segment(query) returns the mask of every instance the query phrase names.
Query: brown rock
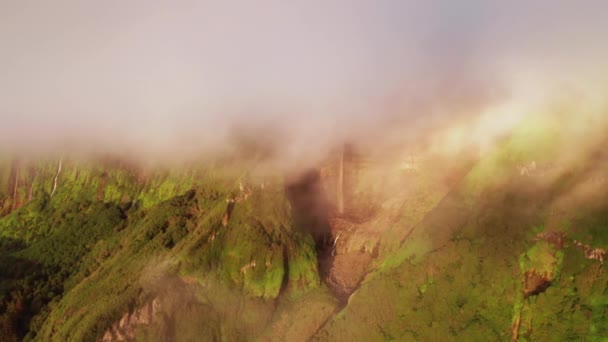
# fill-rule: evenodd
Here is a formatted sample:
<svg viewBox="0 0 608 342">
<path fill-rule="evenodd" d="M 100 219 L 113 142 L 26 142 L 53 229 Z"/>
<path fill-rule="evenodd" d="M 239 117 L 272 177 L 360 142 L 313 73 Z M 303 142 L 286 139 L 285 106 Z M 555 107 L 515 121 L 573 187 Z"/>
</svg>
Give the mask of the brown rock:
<svg viewBox="0 0 608 342">
<path fill-rule="evenodd" d="M 104 342 L 115 342 L 133 340 L 135 337 L 137 329 L 142 326 L 154 323 L 154 317 L 159 310 L 160 312 L 161 306 L 160 301 L 156 298 L 139 308 L 132 312 L 127 312 L 107 330 L 99 341 Z"/>
<path fill-rule="evenodd" d="M 551 284 L 552 279 L 548 275 L 544 274 L 540 274 L 535 270 L 530 270 L 525 273 L 524 284 L 523 290 L 524 298 L 535 295 L 539 294 L 545 291 Z"/>
</svg>

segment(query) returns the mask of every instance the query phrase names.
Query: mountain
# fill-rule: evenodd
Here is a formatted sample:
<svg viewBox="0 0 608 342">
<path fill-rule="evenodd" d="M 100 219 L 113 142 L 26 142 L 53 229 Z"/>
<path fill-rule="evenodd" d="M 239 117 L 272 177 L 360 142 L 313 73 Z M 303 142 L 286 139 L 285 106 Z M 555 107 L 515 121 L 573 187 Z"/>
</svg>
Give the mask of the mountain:
<svg viewBox="0 0 608 342">
<path fill-rule="evenodd" d="M 572 151 L 573 137 L 552 124 L 527 123 L 480 158 L 466 150 L 449 157 L 416 147 L 357 153 L 355 147 L 340 150 L 316 168 L 288 174 L 267 171 L 256 158 L 228 158 L 173 167 L 145 166 L 111 158 L 30 160 L 5 157 L 0 164 L 0 332 L 2 341 L 32 340 L 41 341 L 342 340 L 599 340 L 608 337 L 608 279 L 604 262 L 608 245 L 608 158 L 599 139 Z"/>
</svg>

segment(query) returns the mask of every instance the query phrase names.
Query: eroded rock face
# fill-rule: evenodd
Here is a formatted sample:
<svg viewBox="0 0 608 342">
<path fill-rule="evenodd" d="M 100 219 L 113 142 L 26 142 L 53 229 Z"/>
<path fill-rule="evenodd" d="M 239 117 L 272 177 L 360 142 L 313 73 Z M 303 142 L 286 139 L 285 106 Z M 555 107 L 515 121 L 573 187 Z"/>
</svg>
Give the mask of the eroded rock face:
<svg viewBox="0 0 608 342">
<path fill-rule="evenodd" d="M 574 245 L 582 249 L 584 253 L 586 259 L 592 260 L 596 260 L 600 262 L 600 264 L 603 264 L 605 259 L 606 259 L 607 254 L 608 254 L 606 250 L 602 248 L 595 248 L 587 244 L 584 244 L 576 240 L 573 240 Z"/>
<path fill-rule="evenodd" d="M 231 199 L 227 199 L 227 204 L 228 202 L 226 210 L 223 216 L 222 217 L 222 221 L 221 219 L 222 226 L 226 227 L 228 224 L 230 220 L 232 213 L 232 212 L 234 209 L 235 204 L 235 200 Z"/>
<path fill-rule="evenodd" d="M 535 270 L 530 270 L 525 273 L 524 280 L 524 285 L 523 289 L 524 299 L 534 295 L 537 295 L 545 291 L 551 284 L 552 280 L 550 275 L 546 274 L 541 274 Z"/>
<path fill-rule="evenodd" d="M 545 232 L 542 232 L 536 235 L 535 241 L 544 241 L 551 244 L 557 249 L 561 249 L 564 247 L 565 235 L 563 232 L 557 231 L 549 231 Z"/>
<path fill-rule="evenodd" d="M 101 342 L 131 341 L 135 339 L 136 333 L 138 328 L 149 325 L 153 323 L 156 315 L 160 310 L 161 307 L 159 299 L 154 299 L 133 312 L 125 313 L 122 318 L 111 326 L 105 333 L 100 341 Z"/>
<path fill-rule="evenodd" d="M 361 282 L 370 270 L 370 265 L 372 261 L 377 255 L 378 234 L 373 232 L 372 225 L 364 224 L 356 224 L 341 218 L 332 218 L 330 222 L 332 241 L 333 243 L 330 251 L 326 251 L 325 259 L 321 254 L 320 263 L 320 271 L 328 286 L 341 302 L 345 303 L 349 297 L 359 286 Z"/>
</svg>

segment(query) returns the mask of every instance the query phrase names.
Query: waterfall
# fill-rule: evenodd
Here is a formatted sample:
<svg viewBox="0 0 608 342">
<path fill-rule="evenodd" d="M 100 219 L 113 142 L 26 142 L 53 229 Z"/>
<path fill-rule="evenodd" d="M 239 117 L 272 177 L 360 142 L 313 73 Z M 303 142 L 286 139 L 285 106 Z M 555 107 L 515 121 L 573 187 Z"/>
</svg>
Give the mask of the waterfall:
<svg viewBox="0 0 608 342">
<path fill-rule="evenodd" d="M 58 168 L 56 175 L 54 179 L 54 183 L 53 188 L 50 195 L 52 197 L 55 192 L 57 188 L 58 179 L 62 169 L 62 160 L 60 157 Z"/>
</svg>

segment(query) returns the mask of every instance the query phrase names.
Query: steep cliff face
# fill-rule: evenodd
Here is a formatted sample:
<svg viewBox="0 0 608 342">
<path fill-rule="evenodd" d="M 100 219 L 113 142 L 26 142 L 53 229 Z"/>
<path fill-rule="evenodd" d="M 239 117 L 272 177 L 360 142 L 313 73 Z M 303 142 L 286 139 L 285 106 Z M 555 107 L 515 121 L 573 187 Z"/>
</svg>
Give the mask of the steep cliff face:
<svg viewBox="0 0 608 342">
<path fill-rule="evenodd" d="M 102 342 L 123 341 L 135 340 L 137 331 L 142 329 L 155 323 L 161 307 L 160 301 L 157 299 L 153 299 L 141 307 L 140 307 L 124 314 L 119 321 L 113 324 L 104 334 L 100 341 Z"/>
</svg>

